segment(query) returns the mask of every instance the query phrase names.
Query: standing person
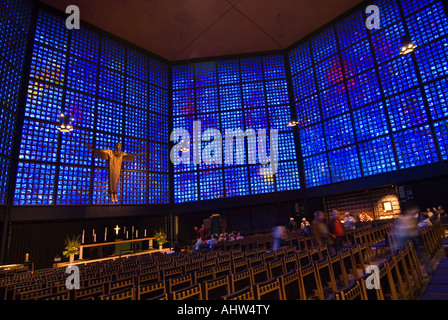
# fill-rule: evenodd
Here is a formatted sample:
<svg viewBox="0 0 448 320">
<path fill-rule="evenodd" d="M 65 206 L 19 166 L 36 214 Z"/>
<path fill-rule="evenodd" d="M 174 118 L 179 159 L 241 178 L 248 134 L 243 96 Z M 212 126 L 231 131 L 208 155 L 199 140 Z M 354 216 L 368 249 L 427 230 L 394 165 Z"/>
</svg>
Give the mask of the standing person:
<svg viewBox="0 0 448 320">
<path fill-rule="evenodd" d="M 344 224 L 344 228 L 347 230 L 352 230 L 356 229 L 355 222 L 356 224 L 356 221 L 354 217 L 349 214 L 351 213 L 347 212 L 345 214 Z"/>
<path fill-rule="evenodd" d="M 201 226 L 201 227 L 199 230 L 197 226 L 194 227 L 194 229 L 196 232 L 198 237 L 199 237 L 204 241 L 206 238 L 207 231 L 205 227 L 205 226 L 204 222 Z"/>
<path fill-rule="evenodd" d="M 332 235 L 329 231 L 327 224 L 325 222 L 325 213 L 322 211 L 316 211 L 314 220 L 311 222 L 312 234 L 314 238 L 317 245 L 327 245 L 329 249 L 329 251 L 333 251 L 332 249 L 334 244 Z"/>
<path fill-rule="evenodd" d="M 292 231 L 296 231 L 298 228 L 297 224 L 294 219 L 295 218 L 291 217 L 290 218 L 288 225 L 288 230 L 292 232 Z"/>
<path fill-rule="evenodd" d="M 437 215 L 436 217 L 433 212 L 432 212 L 430 208 L 427 208 L 426 210 L 426 214 L 430 220 L 432 222 L 437 219 Z"/>
<path fill-rule="evenodd" d="M 283 244 L 286 237 L 286 233 L 285 228 L 283 225 L 281 225 L 273 228 L 273 236 L 272 251 L 275 251 L 279 249 Z"/>
<path fill-rule="evenodd" d="M 446 213 L 443 207 L 444 206 L 439 205 L 437 209 L 434 206 L 433 209 L 434 213 L 438 214 L 439 218 L 442 216 L 446 216 Z"/>
<path fill-rule="evenodd" d="M 305 219 L 307 218 L 302 218 L 301 227 L 301 231 L 302 235 L 306 236 L 310 236 L 311 234 L 311 232 L 310 227 L 311 229 L 310 223 Z"/>
<path fill-rule="evenodd" d="M 329 222 L 328 221 L 328 226 L 329 232 L 333 235 L 334 241 L 334 248 L 336 253 L 342 250 L 343 247 L 344 237 L 345 236 L 344 227 L 339 218 L 339 215 L 337 210 L 333 210 L 331 214 L 331 218 Z"/>
</svg>

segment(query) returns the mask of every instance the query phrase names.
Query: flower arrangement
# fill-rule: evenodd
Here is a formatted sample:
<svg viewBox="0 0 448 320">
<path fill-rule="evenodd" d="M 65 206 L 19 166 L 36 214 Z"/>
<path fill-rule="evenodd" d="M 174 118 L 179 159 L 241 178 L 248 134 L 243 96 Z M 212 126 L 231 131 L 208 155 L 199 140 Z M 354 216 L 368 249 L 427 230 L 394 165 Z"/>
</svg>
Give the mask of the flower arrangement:
<svg viewBox="0 0 448 320">
<path fill-rule="evenodd" d="M 166 233 L 160 230 L 158 231 L 156 231 L 154 235 L 155 240 L 159 245 L 163 245 L 163 244 L 168 242 Z"/>
<path fill-rule="evenodd" d="M 63 255 L 66 257 L 70 257 L 70 255 L 75 255 L 79 254 L 79 249 L 81 244 L 80 240 L 80 236 L 77 236 L 76 239 L 74 235 L 71 240 L 68 236 L 65 242 L 66 248 L 65 246 L 65 251 L 63 251 Z"/>
</svg>

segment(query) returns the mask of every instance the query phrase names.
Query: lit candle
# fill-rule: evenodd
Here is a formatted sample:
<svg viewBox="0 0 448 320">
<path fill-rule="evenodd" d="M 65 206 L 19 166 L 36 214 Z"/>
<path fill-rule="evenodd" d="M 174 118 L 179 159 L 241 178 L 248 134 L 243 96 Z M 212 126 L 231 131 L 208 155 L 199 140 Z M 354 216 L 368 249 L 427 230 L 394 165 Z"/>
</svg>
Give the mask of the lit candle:
<svg viewBox="0 0 448 320">
<path fill-rule="evenodd" d="M 147 234 L 146 233 L 146 228 L 144 231 L 144 236 L 145 238 Z"/>
<path fill-rule="evenodd" d="M 105 229 L 104 241 L 107 241 L 107 226 Z"/>
<path fill-rule="evenodd" d="M 96 241 L 96 234 L 93 235 L 94 241 L 95 243 Z"/>
<path fill-rule="evenodd" d="M 128 239 L 128 231 L 126 231 L 126 239 Z"/>
</svg>

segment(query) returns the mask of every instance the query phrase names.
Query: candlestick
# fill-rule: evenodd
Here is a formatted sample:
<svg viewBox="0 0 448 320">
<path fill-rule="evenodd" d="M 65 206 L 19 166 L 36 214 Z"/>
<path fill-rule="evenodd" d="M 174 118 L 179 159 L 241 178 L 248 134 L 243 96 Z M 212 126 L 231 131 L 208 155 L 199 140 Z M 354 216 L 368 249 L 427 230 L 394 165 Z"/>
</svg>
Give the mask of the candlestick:
<svg viewBox="0 0 448 320">
<path fill-rule="evenodd" d="M 82 237 L 82 241 L 80 242 L 84 243 L 85 231 L 86 230 L 83 230 Z"/>
<path fill-rule="evenodd" d="M 105 229 L 104 241 L 106 242 L 107 240 L 107 226 Z"/>
<path fill-rule="evenodd" d="M 96 234 L 94 234 L 93 237 L 94 242 L 96 242 Z"/>
<path fill-rule="evenodd" d="M 126 231 L 126 239 L 128 239 L 128 231 Z"/>
<path fill-rule="evenodd" d="M 145 238 L 147 234 L 146 233 L 146 229 L 144 229 L 144 236 Z"/>
<path fill-rule="evenodd" d="M 136 238 L 138 238 L 138 230 L 136 230 Z"/>
</svg>

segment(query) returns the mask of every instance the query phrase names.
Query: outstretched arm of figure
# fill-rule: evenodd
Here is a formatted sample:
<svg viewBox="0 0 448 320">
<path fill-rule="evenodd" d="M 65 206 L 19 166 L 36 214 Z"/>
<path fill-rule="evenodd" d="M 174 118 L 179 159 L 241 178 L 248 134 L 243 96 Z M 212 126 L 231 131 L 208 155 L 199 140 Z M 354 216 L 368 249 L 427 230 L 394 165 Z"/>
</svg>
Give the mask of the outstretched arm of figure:
<svg viewBox="0 0 448 320">
<path fill-rule="evenodd" d="M 93 152 L 93 154 L 95 158 L 106 159 L 107 161 L 108 157 L 108 150 L 99 149 L 95 149 L 88 143 L 84 143 L 85 147 Z"/>
<path fill-rule="evenodd" d="M 143 152 L 141 152 L 136 154 L 128 153 L 124 153 L 123 157 L 123 161 L 132 162 L 136 159 L 134 158 L 143 154 Z"/>
</svg>

